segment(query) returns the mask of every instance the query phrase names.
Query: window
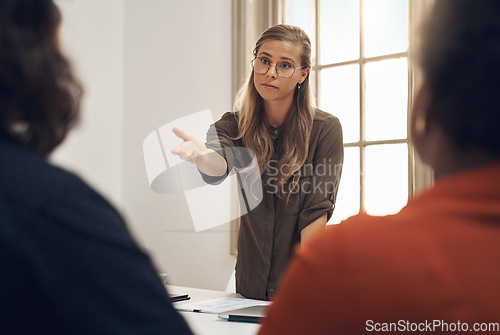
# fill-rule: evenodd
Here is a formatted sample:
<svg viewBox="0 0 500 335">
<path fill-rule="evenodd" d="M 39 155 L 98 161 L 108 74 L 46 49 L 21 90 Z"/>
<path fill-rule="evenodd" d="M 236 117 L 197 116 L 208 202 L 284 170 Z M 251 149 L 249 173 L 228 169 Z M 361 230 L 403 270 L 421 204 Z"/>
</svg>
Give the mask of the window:
<svg viewBox="0 0 500 335">
<path fill-rule="evenodd" d="M 408 197 L 414 190 L 414 178 L 413 159 L 407 131 L 408 108 L 413 88 L 409 61 L 410 29 L 410 5 L 408 0 L 286 0 L 283 4 L 283 22 L 302 27 L 310 36 L 313 47 L 313 64 L 311 79 L 319 108 L 333 114 L 339 118 L 343 126 L 345 154 L 343 173 L 334 214 L 329 223 L 336 223 L 361 211 L 376 215 L 382 215 L 396 212 L 406 204 Z"/>
</svg>

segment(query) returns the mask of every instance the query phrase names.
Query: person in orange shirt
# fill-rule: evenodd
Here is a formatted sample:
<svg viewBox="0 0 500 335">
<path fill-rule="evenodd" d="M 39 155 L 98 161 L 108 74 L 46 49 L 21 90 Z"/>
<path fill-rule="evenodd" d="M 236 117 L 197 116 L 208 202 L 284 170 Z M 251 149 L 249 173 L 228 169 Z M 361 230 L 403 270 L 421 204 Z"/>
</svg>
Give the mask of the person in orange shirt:
<svg viewBox="0 0 500 335">
<path fill-rule="evenodd" d="M 424 28 L 419 60 L 425 79 L 414 104 L 411 122 L 412 141 L 422 160 L 433 168 L 436 181 L 434 186 L 416 196 L 398 214 L 382 217 L 360 214 L 328 229 L 301 248 L 287 270 L 259 331 L 259 335 L 280 334 L 367 334 L 372 333 L 395 334 L 498 334 L 500 330 L 500 208 L 500 106 L 500 0 L 436 0 L 431 16 Z"/>
</svg>

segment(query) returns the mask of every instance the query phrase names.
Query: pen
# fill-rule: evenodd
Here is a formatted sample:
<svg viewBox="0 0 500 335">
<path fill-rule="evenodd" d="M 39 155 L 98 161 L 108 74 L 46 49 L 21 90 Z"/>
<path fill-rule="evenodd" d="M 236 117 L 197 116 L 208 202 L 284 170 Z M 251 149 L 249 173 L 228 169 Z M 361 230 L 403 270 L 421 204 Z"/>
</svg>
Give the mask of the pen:
<svg viewBox="0 0 500 335">
<path fill-rule="evenodd" d="M 228 321 L 239 322 L 259 323 L 259 322 L 261 319 L 261 317 L 255 316 L 245 316 L 241 315 L 225 314 L 220 314 L 219 317 L 220 319 L 224 319 Z"/>
</svg>

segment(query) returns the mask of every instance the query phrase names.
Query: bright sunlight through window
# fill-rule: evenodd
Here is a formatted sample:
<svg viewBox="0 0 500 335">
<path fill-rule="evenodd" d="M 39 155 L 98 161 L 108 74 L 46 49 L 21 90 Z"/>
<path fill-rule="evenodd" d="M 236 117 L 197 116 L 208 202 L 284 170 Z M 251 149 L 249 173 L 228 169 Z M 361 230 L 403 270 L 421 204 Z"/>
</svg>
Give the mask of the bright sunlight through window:
<svg viewBox="0 0 500 335">
<path fill-rule="evenodd" d="M 384 215 L 397 212 L 407 203 L 412 173 L 409 162 L 407 124 L 409 87 L 408 82 L 409 9 L 407 0 L 287 0 L 285 6 L 285 23 L 301 26 L 313 40 L 313 66 L 311 77 L 319 108 L 338 117 L 342 124 L 344 133 L 345 161 L 335 211 L 329 223 L 336 223 L 361 211 L 376 215 Z"/>
</svg>

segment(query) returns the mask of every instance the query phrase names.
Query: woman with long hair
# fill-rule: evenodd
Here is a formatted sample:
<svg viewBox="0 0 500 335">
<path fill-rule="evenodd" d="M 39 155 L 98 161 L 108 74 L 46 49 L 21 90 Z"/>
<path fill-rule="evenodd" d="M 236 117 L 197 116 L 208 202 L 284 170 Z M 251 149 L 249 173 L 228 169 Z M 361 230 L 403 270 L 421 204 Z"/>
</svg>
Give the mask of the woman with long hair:
<svg viewBox="0 0 500 335">
<path fill-rule="evenodd" d="M 195 162 L 205 181 L 218 184 L 234 169 L 240 173 L 240 188 L 251 191 L 246 193 L 246 198 L 241 203 L 246 206 L 256 196 L 260 202 L 241 217 L 236 270 L 236 291 L 249 298 L 267 299 L 272 295 L 297 243 L 307 241 L 311 235 L 323 229 L 333 212 L 343 160 L 343 142 L 341 125 L 336 117 L 313 107 L 309 76 L 311 65 L 311 43 L 305 32 L 298 27 L 280 24 L 267 29 L 256 42 L 251 72 L 247 81 L 238 92 L 234 112 L 227 113 L 208 130 L 206 145 L 177 128 L 173 130 L 184 142 L 171 151 L 183 159 Z"/>
</svg>

